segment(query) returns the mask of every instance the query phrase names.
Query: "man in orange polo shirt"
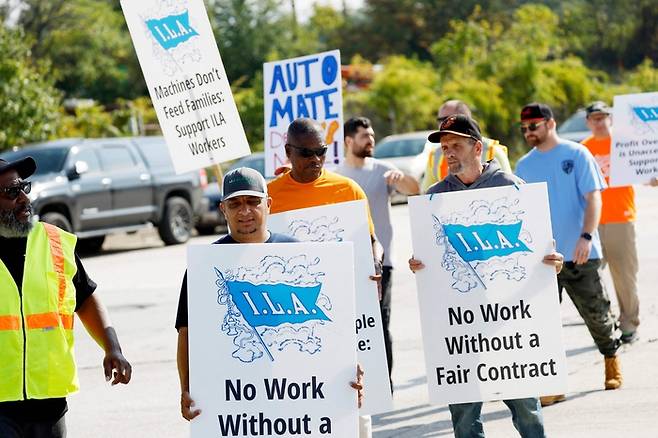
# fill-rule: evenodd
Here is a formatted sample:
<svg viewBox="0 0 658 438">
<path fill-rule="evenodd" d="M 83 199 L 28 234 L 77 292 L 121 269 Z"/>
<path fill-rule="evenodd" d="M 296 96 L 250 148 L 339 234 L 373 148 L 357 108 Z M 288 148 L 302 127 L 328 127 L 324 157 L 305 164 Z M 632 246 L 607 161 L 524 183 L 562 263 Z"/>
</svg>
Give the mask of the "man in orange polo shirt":
<svg viewBox="0 0 658 438">
<path fill-rule="evenodd" d="M 604 259 L 610 269 L 620 309 L 619 322 L 622 333 L 621 342 L 631 343 L 637 340 L 637 328 L 639 324 L 639 301 L 637 293 L 637 282 L 638 262 L 634 222 L 636 217 L 635 194 L 632 186 L 606 188 L 602 193 L 602 209 L 599 230 Z M 609 179 L 611 138 L 611 110 L 604 102 L 598 101 L 589 105 L 586 109 L 586 121 L 593 135 L 581 142 L 591 151 L 608 183 Z"/>
<path fill-rule="evenodd" d="M 308 118 L 300 118 L 293 121 L 288 128 L 285 150 L 291 165 L 290 169 L 268 184 L 268 192 L 272 200 L 270 212 L 272 214 L 299 209 L 357 200 L 366 200 L 366 206 L 374 257 L 375 275 L 369 278 L 377 282 L 381 300 L 381 280 L 383 257 L 383 247 L 376 239 L 374 226 L 368 205 L 366 195 L 362 188 L 353 180 L 323 168 L 327 150 L 324 138 L 324 129 L 315 121 Z M 373 435 L 370 416 L 359 416 L 359 438 L 369 438 Z"/>
</svg>

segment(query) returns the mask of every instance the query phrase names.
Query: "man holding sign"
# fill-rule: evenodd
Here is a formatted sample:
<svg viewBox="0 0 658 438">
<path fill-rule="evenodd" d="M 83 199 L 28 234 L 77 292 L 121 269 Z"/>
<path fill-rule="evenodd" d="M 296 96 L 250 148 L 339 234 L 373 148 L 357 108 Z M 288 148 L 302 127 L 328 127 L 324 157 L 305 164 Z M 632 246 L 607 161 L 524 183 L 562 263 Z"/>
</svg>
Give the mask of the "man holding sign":
<svg viewBox="0 0 658 438">
<path fill-rule="evenodd" d="M 633 343 L 637 338 L 636 330 L 639 325 L 639 301 L 637 291 L 637 275 L 639 266 L 636 247 L 635 228 L 636 209 L 634 188 L 632 186 L 609 187 L 601 193 L 602 202 L 601 219 L 598 227 L 604 259 L 609 267 L 620 309 L 619 322 L 622 333 L 621 340 L 625 343 Z M 582 142 L 594 156 L 607 182 L 609 183 L 610 166 L 611 133 L 612 127 L 611 110 L 604 102 L 598 101 L 589 105 L 586 109 L 586 123 L 593 134 Z"/>
<path fill-rule="evenodd" d="M 301 118 L 293 121 L 287 129 L 287 142 L 285 146 L 286 155 L 291 164 L 291 170 L 267 184 L 273 199 L 272 213 L 276 213 L 317 206 L 357 200 L 367 200 L 365 193 L 357 183 L 350 179 L 324 169 L 325 158 L 328 148 L 324 141 L 323 127 L 310 118 Z M 375 275 L 370 278 L 376 282 L 381 296 L 381 280 L 383 256 L 383 248 L 376 239 L 374 225 L 368 208 L 368 220 L 374 258 Z M 360 438 L 366 438 L 371 436 L 370 417 L 361 416 L 360 421 Z"/>
<path fill-rule="evenodd" d="M 227 220 L 230 233 L 218 240 L 214 244 L 274 243 L 297 242 L 294 238 L 282 234 L 272 233 L 267 229 L 267 219 L 272 200 L 268 195 L 266 183 L 263 177 L 258 171 L 244 167 L 233 170 L 224 176 L 222 190 L 222 200 L 220 207 Z M 195 403 L 190 396 L 189 388 L 188 327 L 188 299 L 187 274 L 185 274 L 181 289 L 176 320 L 176 327 L 178 331 L 177 363 L 181 389 L 181 414 L 187 420 L 192 420 L 201 413 L 201 409 L 193 409 Z M 351 384 L 358 392 L 359 405 L 363 399 L 362 386 L 362 380 L 363 372 L 359 369 L 357 373 L 357 382 Z"/>
<path fill-rule="evenodd" d="M 481 162 L 482 148 L 482 138 L 478 124 L 467 116 L 459 114 L 448 117 L 441 123 L 439 131 L 432 133 L 429 137 L 429 141 L 441 144 L 443 155 L 446 159 L 449 167 L 449 176 L 442 181 L 435 184 L 428 189 L 427 194 L 441 193 L 482 188 L 523 184 L 522 180 L 501 170 L 497 162 L 493 159 L 482 166 Z M 522 437 L 545 437 L 542 412 L 538 398 L 525 398 L 521 399 L 503 400 L 512 412 L 514 425 Z M 482 401 L 449 405 L 451 413 L 454 432 L 456 437 L 484 437 L 481 415 Z M 554 252 L 544 257 L 544 262 L 550 265 L 554 265 L 557 272 L 561 270 L 563 258 L 561 254 Z M 412 257 L 409 261 L 409 267 L 414 273 L 426 267 L 421 261 Z"/>
</svg>

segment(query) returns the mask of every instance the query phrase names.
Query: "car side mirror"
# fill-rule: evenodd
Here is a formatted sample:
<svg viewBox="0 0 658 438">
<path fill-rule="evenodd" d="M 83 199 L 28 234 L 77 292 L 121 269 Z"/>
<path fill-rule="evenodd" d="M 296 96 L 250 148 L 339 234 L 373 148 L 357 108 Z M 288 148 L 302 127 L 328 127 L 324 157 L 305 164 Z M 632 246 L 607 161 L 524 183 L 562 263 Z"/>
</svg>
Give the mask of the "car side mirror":
<svg viewBox="0 0 658 438">
<path fill-rule="evenodd" d="M 86 161 L 76 161 L 73 167 L 71 167 L 67 173 L 67 177 L 71 180 L 77 179 L 78 178 L 89 171 L 89 167 Z"/>
</svg>

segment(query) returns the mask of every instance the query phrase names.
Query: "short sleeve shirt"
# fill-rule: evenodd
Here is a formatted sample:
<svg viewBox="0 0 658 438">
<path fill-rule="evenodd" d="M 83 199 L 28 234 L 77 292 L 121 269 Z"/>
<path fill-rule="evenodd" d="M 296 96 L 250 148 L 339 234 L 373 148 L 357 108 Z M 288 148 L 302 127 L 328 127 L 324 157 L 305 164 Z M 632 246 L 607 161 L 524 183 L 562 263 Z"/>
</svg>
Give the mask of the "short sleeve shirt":
<svg viewBox="0 0 658 438">
<path fill-rule="evenodd" d="M 185 272 L 182 283 L 180 292 L 175 327 L 177 329 L 188 326 L 188 299 L 187 276 L 187 272 Z M 269 238 L 265 243 L 281 243 L 298 242 L 298 240 L 292 237 L 283 234 L 275 233 L 271 233 Z M 215 244 L 239 244 L 239 242 L 235 241 L 230 235 L 226 235 L 212 243 Z"/>
<path fill-rule="evenodd" d="M 388 185 L 384 176 L 386 172 L 398 169 L 393 164 L 380 160 L 368 157 L 365 160 L 363 167 L 352 167 L 344 163 L 336 168 L 334 172 L 347 177 L 357 182 L 364 191 L 367 197 L 375 228 L 375 232 L 384 250 L 384 255 L 383 266 L 392 266 L 392 246 L 393 230 L 390 217 L 390 196 L 394 189 L 393 185 Z"/>
<path fill-rule="evenodd" d="M 268 183 L 268 193 L 272 200 L 270 212 L 272 214 L 293 210 L 364 199 L 367 200 L 367 196 L 361 187 L 351 179 L 333 172 L 323 169 L 319 178 L 309 183 L 300 183 L 294 180 L 289 172 Z M 370 234 L 375 237 L 375 229 L 369 207 L 367 207 Z"/>
<path fill-rule="evenodd" d="M 624 186 L 622 187 L 610 187 L 602 192 L 602 201 L 601 224 L 614 223 L 624 223 L 636 220 L 636 210 L 634 189 L 633 186 Z M 589 150 L 596 160 L 607 183 L 609 183 L 610 155 L 611 143 L 611 137 L 598 139 L 592 136 L 586 139 L 582 142 Z"/>
<path fill-rule="evenodd" d="M 553 235 L 556 241 L 557 250 L 564 255 L 566 261 L 572 261 L 576 244 L 581 235 L 587 202 L 585 196 L 592 191 L 605 189 L 606 185 L 597 163 L 592 155 L 584 146 L 564 139 L 556 146 L 547 152 L 542 152 L 534 148 L 517 162 L 516 174 L 528 183 L 547 182 Z M 595 230 L 593 234 L 592 244 L 591 259 L 601 258 L 601 248 L 598 234 Z"/>
</svg>

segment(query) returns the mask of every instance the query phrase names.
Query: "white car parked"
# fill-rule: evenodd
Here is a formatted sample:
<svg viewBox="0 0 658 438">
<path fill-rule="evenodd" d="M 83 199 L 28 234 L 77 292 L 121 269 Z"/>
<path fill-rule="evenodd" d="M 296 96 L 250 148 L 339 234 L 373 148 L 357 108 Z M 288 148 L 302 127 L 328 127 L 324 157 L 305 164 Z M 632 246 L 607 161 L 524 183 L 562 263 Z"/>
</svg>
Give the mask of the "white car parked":
<svg viewBox="0 0 658 438">
<path fill-rule="evenodd" d="M 432 147 L 432 143 L 428 143 L 427 138 L 432 131 L 419 131 L 409 133 L 387 136 L 376 144 L 374 157 L 391 163 L 404 173 L 412 176 L 422 183 L 427 163 L 429 153 Z M 406 196 L 395 192 L 392 201 L 394 204 L 406 202 Z"/>
</svg>

